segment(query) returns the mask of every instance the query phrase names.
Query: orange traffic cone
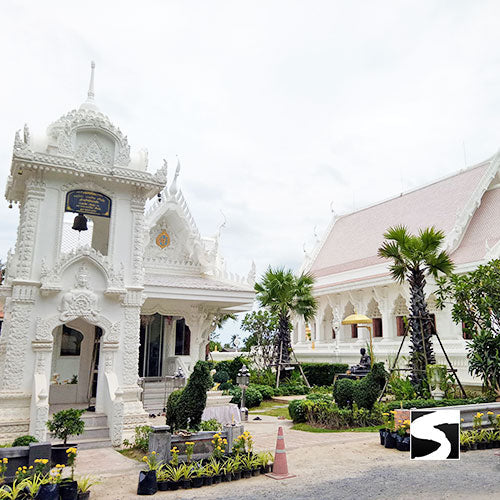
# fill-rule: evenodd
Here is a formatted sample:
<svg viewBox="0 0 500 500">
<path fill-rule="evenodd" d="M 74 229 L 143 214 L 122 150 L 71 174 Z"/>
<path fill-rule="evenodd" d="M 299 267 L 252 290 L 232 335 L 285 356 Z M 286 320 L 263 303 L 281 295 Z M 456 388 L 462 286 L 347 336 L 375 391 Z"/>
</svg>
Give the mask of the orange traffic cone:
<svg viewBox="0 0 500 500">
<path fill-rule="evenodd" d="M 278 433 L 275 453 L 273 471 L 274 472 L 265 475 L 277 480 L 291 478 L 296 476 L 288 473 L 288 469 L 287 462 L 285 446 L 283 428 L 280 426 L 278 429 Z"/>
</svg>

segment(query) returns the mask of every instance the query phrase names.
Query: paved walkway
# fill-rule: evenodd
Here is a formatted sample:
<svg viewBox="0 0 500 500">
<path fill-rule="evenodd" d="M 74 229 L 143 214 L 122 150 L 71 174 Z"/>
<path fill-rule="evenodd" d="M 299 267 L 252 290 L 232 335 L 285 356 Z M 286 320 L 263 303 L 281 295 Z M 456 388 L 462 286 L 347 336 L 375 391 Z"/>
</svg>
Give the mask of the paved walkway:
<svg viewBox="0 0 500 500">
<path fill-rule="evenodd" d="M 494 450 L 488 450 L 464 453 L 460 462 L 426 462 L 409 460 L 409 454 L 383 448 L 379 444 L 378 433 L 311 433 L 291 430 L 291 421 L 279 421 L 274 417 L 262 415 L 262 421 L 250 421 L 244 426 L 253 435 L 256 450 L 274 450 L 278 426 L 284 426 L 289 471 L 298 477 L 282 481 L 278 481 L 262 476 L 210 487 L 174 492 L 158 492 L 154 498 L 177 499 L 249 499 L 295 500 L 381 498 L 443 499 L 468 498 L 500 498 L 500 459 L 494 456 Z M 98 499 L 136 499 L 137 477 L 142 464 L 128 459 L 111 449 L 85 450 L 79 453 L 78 474 L 90 473 L 104 478 L 103 483 L 95 487 L 91 498 Z"/>
</svg>

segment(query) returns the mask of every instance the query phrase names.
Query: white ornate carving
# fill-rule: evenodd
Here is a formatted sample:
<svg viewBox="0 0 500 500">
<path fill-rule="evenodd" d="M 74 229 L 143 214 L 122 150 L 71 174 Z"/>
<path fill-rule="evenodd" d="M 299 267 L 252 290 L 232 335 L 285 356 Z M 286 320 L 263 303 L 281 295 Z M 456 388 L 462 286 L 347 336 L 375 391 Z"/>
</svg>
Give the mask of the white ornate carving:
<svg viewBox="0 0 500 500">
<path fill-rule="evenodd" d="M 76 275 L 76 280 L 74 289 L 64 294 L 61 302 L 60 313 L 60 321 L 65 322 L 81 317 L 85 318 L 92 323 L 96 323 L 99 313 L 97 295 L 91 291 L 88 281 L 88 270 L 84 264 L 79 269 Z"/>
<path fill-rule="evenodd" d="M 113 153 L 104 143 L 100 141 L 98 135 L 94 134 L 85 142 L 79 146 L 75 153 L 75 158 L 81 161 L 98 164 L 99 165 L 113 165 Z"/>
</svg>

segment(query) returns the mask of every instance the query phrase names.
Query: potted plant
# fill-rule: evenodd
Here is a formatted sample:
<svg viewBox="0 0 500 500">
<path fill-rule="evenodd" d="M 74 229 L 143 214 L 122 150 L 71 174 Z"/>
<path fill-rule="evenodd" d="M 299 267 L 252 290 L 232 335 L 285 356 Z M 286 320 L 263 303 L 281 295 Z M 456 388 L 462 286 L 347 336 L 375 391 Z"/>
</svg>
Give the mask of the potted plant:
<svg viewBox="0 0 500 500">
<path fill-rule="evenodd" d="M 222 465 L 218 460 L 212 459 L 211 460 L 209 466 L 211 467 L 213 474 L 213 484 L 218 484 L 221 482 L 222 478 Z"/>
<path fill-rule="evenodd" d="M 380 442 L 380 443 L 383 447 L 385 444 L 385 439 L 386 435 L 390 432 L 390 427 L 392 418 L 390 413 L 388 412 L 383 412 L 382 415 L 383 419 L 384 427 L 379 430 Z"/>
<path fill-rule="evenodd" d="M 178 490 L 181 485 L 182 485 L 182 481 L 184 474 L 182 466 L 167 465 L 164 466 L 164 470 L 166 471 L 167 477 L 168 490 L 174 491 Z"/>
<path fill-rule="evenodd" d="M 89 475 L 80 477 L 77 481 L 78 487 L 78 500 L 89 500 L 90 496 L 90 488 L 95 485 L 100 483 L 101 481 Z"/>
<path fill-rule="evenodd" d="M 211 486 L 213 483 L 214 472 L 212 467 L 211 466 L 210 461 L 207 461 L 209 462 L 205 464 L 205 468 L 204 485 L 207 486 Z"/>
<path fill-rule="evenodd" d="M 61 472 L 65 465 L 61 465 L 53 468 L 45 478 L 47 482 L 42 483 L 39 488 L 36 496 L 36 500 L 59 500 L 59 484 L 61 480 Z"/>
<path fill-rule="evenodd" d="M 262 452 L 258 454 L 258 455 L 260 462 L 261 472 L 262 474 L 269 473 L 270 471 L 270 465 L 272 461 L 273 457 L 271 453 L 269 452 Z"/>
<path fill-rule="evenodd" d="M 233 457 L 232 481 L 241 479 L 241 456 L 237 455 Z"/>
<path fill-rule="evenodd" d="M 468 451 L 470 444 L 470 435 L 468 431 L 460 431 L 460 449 L 463 453 L 464 452 Z"/>
<path fill-rule="evenodd" d="M 12 485 L 3 485 L 0 490 L 0 494 L 1 494 L 0 498 L 8 500 L 14 500 L 23 498 L 25 493 L 25 489 L 28 485 L 28 479 L 19 480 L 15 479 Z"/>
<path fill-rule="evenodd" d="M 67 459 L 66 460 L 67 465 L 71 470 L 70 477 L 64 479 L 60 482 L 59 487 L 59 491 L 61 500 L 77 500 L 78 494 L 78 483 L 74 479 L 74 471 L 77 453 L 76 447 L 71 447 L 66 450 Z"/>
<path fill-rule="evenodd" d="M 396 448 L 400 451 L 410 451 L 410 437 L 408 432 L 410 425 L 410 420 L 404 420 L 398 429 L 397 433 L 396 442 Z"/>
<path fill-rule="evenodd" d="M 160 491 L 167 491 L 168 489 L 168 472 L 166 468 L 168 464 L 162 464 L 158 469 L 156 472 L 156 476 L 158 489 Z"/>
<path fill-rule="evenodd" d="M 186 449 L 187 463 L 189 463 L 191 462 L 194 450 L 195 443 L 193 442 L 185 441 Z"/>
<path fill-rule="evenodd" d="M 161 463 L 158 459 L 157 454 L 154 450 L 148 455 L 144 456 L 142 460 L 144 461 L 146 466 L 145 470 L 141 471 L 140 472 L 137 493 L 139 495 L 152 495 L 156 493 L 158 489 L 157 482 L 156 473 L 158 469 L 161 465 Z"/>
<path fill-rule="evenodd" d="M 36 498 L 41 486 L 48 481 L 46 476 L 36 472 L 26 479 L 27 482 L 25 488 L 25 493 L 27 494 L 27 498 Z"/>
<path fill-rule="evenodd" d="M 390 412 L 392 415 L 388 423 L 389 423 L 389 430 L 385 436 L 384 444 L 385 448 L 391 448 L 391 449 L 396 447 L 396 438 L 397 434 L 394 430 L 395 423 L 394 422 L 394 417 L 395 411 L 393 410 Z"/>
<path fill-rule="evenodd" d="M 242 474 L 242 477 L 246 478 L 250 478 L 252 476 L 253 462 L 252 456 L 251 456 L 250 453 L 243 455 L 241 457 Z"/>
<path fill-rule="evenodd" d="M 61 439 L 64 443 L 52 445 L 52 463 L 67 465 L 67 458 L 66 450 L 69 448 L 76 448 L 77 444 L 68 444 L 67 440 L 69 436 L 76 436 L 81 435 L 84 431 L 85 423 L 81 417 L 85 410 L 70 408 L 71 409 L 62 410 L 54 414 L 52 419 L 48 420 L 46 424 L 48 429 L 56 438 Z"/>
<path fill-rule="evenodd" d="M 232 473 L 234 469 L 234 458 L 228 457 L 223 464 L 222 473 L 222 481 L 225 482 L 230 482 L 232 479 Z"/>
<path fill-rule="evenodd" d="M 186 463 L 180 466 L 182 470 L 183 474 L 182 481 L 182 488 L 184 489 L 188 489 L 192 488 L 192 483 L 191 479 L 194 473 L 194 469 L 191 463 Z"/>
<path fill-rule="evenodd" d="M 195 466 L 193 468 L 193 473 L 191 481 L 192 483 L 192 487 L 195 488 L 203 487 L 205 475 L 206 473 L 205 466 L 203 466 L 201 462 L 197 462 Z"/>
</svg>

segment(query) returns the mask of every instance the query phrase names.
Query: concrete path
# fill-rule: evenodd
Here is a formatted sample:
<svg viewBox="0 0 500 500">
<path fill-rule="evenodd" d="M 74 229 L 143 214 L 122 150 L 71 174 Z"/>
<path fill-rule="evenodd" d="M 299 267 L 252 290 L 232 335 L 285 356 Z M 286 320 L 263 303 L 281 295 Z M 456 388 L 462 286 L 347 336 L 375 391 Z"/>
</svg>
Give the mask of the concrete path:
<svg viewBox="0 0 500 500">
<path fill-rule="evenodd" d="M 256 450 L 274 450 L 278 426 L 284 426 L 289 471 L 298 477 L 280 481 L 261 476 L 215 486 L 174 492 L 158 492 L 154 498 L 177 499 L 265 499 L 280 500 L 351 499 L 367 498 L 374 499 L 401 498 L 424 499 L 500 498 L 500 458 L 494 456 L 494 450 L 477 451 L 463 454 L 460 461 L 450 462 L 422 462 L 410 461 L 409 454 L 387 449 L 380 446 L 378 433 L 313 433 L 291 430 L 291 421 L 279 421 L 274 417 L 262 415 L 262 421 L 249 421 L 245 427 L 253 436 Z M 81 451 L 79 459 L 77 474 L 93 473 L 104 478 L 104 482 L 93 489 L 92 499 L 136 499 L 137 477 L 142 464 L 128 459 L 111 449 Z"/>
</svg>

